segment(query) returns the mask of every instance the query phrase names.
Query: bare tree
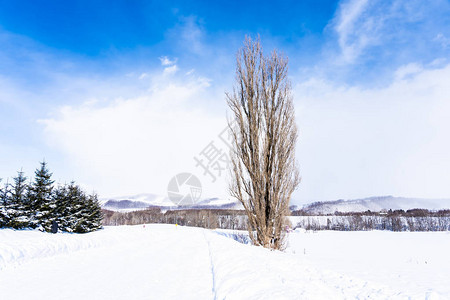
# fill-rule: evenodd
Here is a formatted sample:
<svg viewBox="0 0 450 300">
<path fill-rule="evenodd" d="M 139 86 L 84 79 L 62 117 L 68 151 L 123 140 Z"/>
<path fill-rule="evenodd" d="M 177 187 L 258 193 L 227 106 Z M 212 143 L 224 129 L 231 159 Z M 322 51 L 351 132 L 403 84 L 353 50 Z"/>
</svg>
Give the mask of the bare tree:
<svg viewBox="0 0 450 300">
<path fill-rule="evenodd" d="M 299 174 L 295 159 L 295 148 L 297 137 L 297 130 L 290 82 L 287 76 L 288 68 L 288 59 L 275 51 L 268 57 L 264 57 L 259 38 L 253 41 L 250 37 L 246 37 L 244 47 L 240 49 L 237 55 L 236 80 L 232 93 L 226 93 L 228 106 L 231 110 L 233 118 L 228 122 L 232 138 L 231 162 L 232 166 L 229 188 L 230 194 L 241 202 L 245 209 L 248 219 L 248 230 L 253 243 L 277 250 L 283 247 L 283 225 L 289 212 L 289 202 L 292 194 L 300 182 Z"/>
</svg>

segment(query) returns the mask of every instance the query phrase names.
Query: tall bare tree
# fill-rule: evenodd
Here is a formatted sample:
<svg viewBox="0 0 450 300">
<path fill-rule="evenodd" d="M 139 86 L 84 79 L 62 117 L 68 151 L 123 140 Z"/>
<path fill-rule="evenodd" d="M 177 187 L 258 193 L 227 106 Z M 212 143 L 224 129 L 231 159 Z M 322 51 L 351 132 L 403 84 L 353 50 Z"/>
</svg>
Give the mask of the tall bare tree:
<svg viewBox="0 0 450 300">
<path fill-rule="evenodd" d="M 237 54 L 236 81 L 232 93 L 226 93 L 228 105 L 232 113 L 232 117 L 228 123 L 232 138 L 231 163 L 231 178 L 229 186 L 230 194 L 241 202 L 245 209 L 248 219 L 248 231 L 254 244 L 274 249 L 282 249 L 284 240 L 283 226 L 289 213 L 289 202 L 292 194 L 300 182 L 299 174 L 295 158 L 295 147 L 298 134 L 295 119 L 294 109 L 290 82 L 287 76 L 288 68 L 288 59 L 274 50 L 270 56 L 264 57 L 259 37 L 255 41 L 247 36 L 242 47 Z"/>
</svg>

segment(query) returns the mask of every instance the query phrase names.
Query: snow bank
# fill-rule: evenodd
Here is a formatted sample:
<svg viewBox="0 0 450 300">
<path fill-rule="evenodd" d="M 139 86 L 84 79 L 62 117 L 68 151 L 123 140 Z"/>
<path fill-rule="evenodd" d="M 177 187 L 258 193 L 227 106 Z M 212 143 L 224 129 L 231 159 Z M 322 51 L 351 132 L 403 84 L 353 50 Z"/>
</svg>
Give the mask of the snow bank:
<svg viewBox="0 0 450 300">
<path fill-rule="evenodd" d="M 290 233 L 288 249 L 284 252 L 274 251 L 237 242 L 235 237 L 245 233 L 224 230 L 214 231 L 204 229 L 160 224 L 141 226 L 106 227 L 103 231 L 81 235 L 67 234 L 49 234 L 36 231 L 0 230 L 0 286 L 2 299 L 219 299 L 403 299 L 450 299 L 450 288 L 448 281 L 450 266 L 448 255 L 450 248 L 450 234 L 439 232 L 428 233 L 360 232 L 338 232 L 322 231 L 314 234 L 300 229 Z"/>
<path fill-rule="evenodd" d="M 41 258 L 64 254 L 69 254 L 73 252 L 99 247 L 111 245 L 121 240 L 126 239 L 126 229 L 117 227 L 108 229 L 109 234 L 105 234 L 102 230 L 87 234 L 58 233 L 56 234 L 47 233 L 36 230 L 24 230 L 0 229 L 0 270 L 12 266 L 16 266 L 28 261 Z"/>
</svg>

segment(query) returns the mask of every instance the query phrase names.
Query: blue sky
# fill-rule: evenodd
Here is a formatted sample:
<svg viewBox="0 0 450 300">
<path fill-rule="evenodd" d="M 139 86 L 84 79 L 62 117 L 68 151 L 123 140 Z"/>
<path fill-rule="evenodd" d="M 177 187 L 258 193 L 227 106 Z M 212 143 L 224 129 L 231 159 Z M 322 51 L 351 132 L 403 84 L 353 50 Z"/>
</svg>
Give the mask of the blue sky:
<svg viewBox="0 0 450 300">
<path fill-rule="evenodd" d="M 297 43 L 299 39 L 309 35 L 319 35 L 332 17 L 337 6 L 336 1 L 285 1 L 275 5 L 269 2 L 249 1 L 244 4 L 238 1 L 217 1 L 213 3 L 195 2 L 165 1 L 161 3 L 149 1 L 116 1 L 109 3 L 102 1 L 73 1 L 66 3 L 51 1 L 30 1 L 26 4 L 12 1 L 3 1 L 1 13 L 2 25 L 6 30 L 27 36 L 55 49 L 65 50 L 90 57 L 101 58 L 112 51 L 129 51 L 141 47 L 157 48 L 166 41 L 169 30 L 183 23 L 184 19 L 192 17 L 212 35 L 252 33 L 270 34 L 284 41 Z"/>
<path fill-rule="evenodd" d="M 303 181 L 294 198 L 295 203 L 388 194 L 423 197 L 450 197 L 448 171 L 450 164 L 448 135 L 449 129 L 450 94 L 447 85 L 450 74 L 450 3 L 446 1 L 284 1 L 280 3 L 257 1 L 178 2 L 122 1 L 107 2 L 103 1 L 0 1 L 0 179 L 11 176 L 22 167 L 30 176 L 40 160 L 46 159 L 59 182 L 75 180 L 105 196 L 151 192 L 163 195 L 172 175 L 186 171 L 196 173 L 204 184 L 204 195 L 225 197 L 225 178 L 212 184 L 192 160 L 210 141 L 214 141 L 225 125 L 226 109 L 224 91 L 231 90 L 233 83 L 235 54 L 246 35 L 260 35 L 265 50 L 279 49 L 288 56 L 300 135 L 297 154 Z"/>
</svg>

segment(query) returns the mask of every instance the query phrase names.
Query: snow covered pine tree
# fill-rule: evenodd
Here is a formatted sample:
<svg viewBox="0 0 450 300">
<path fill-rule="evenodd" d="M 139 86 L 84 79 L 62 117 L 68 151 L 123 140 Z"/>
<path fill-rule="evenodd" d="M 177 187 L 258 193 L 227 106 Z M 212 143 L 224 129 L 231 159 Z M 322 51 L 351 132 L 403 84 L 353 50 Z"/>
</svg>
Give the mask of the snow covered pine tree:
<svg viewBox="0 0 450 300">
<path fill-rule="evenodd" d="M 47 163 L 44 161 L 39 164 L 41 164 L 40 168 L 36 169 L 34 182 L 30 185 L 28 195 L 30 204 L 29 207 L 31 214 L 30 222 L 31 222 L 30 226 L 34 228 L 41 225 L 45 231 L 50 232 L 52 222 L 55 218 L 53 211 L 55 208 L 54 198 L 52 197 L 53 185 L 54 181 L 51 180 L 52 173 L 50 173 L 47 167 Z"/>
<path fill-rule="evenodd" d="M 74 232 L 79 233 L 84 233 L 94 231 L 99 229 L 103 226 L 101 225 L 102 215 L 101 208 L 98 201 L 98 197 L 95 193 L 87 197 L 86 194 L 82 193 L 82 197 L 79 198 L 84 202 L 79 213 L 78 217 L 78 221 L 74 228 Z"/>
<path fill-rule="evenodd" d="M 26 228 L 30 226 L 30 220 L 29 215 L 26 210 L 28 203 L 26 196 L 27 190 L 28 187 L 26 183 L 27 177 L 25 177 L 23 171 L 19 171 L 17 177 L 13 178 L 14 181 L 11 192 L 7 194 L 6 198 L 6 202 L 5 206 L 8 217 L 8 222 L 7 226 L 17 229 Z"/>
<path fill-rule="evenodd" d="M 0 188 L 0 228 L 6 227 L 9 221 L 9 217 L 7 213 L 6 206 L 8 197 L 10 192 L 8 183 L 5 183 L 4 188 Z"/>
<path fill-rule="evenodd" d="M 53 196 L 55 203 L 55 207 L 54 214 L 57 218 L 59 228 L 63 231 L 81 233 L 85 233 L 97 230 L 101 228 L 102 215 L 100 206 L 97 199 L 97 195 L 95 194 L 88 196 L 73 182 L 68 185 L 60 186 L 54 190 Z"/>
<path fill-rule="evenodd" d="M 20 171 L 12 184 L 6 183 L 4 187 L 0 189 L 0 227 L 11 227 L 16 229 L 41 227 L 39 228 L 48 232 L 52 232 L 52 223 L 54 228 L 56 222 L 59 230 L 68 232 L 85 233 L 94 231 L 103 227 L 101 223 L 103 217 L 97 195 L 95 193 L 89 196 L 77 185 L 73 181 L 68 185 L 59 186 L 54 188 L 52 176 L 47 167 L 46 161 L 40 163 L 40 168 L 36 169 L 34 181 L 28 185 L 26 183 L 27 178 L 24 176 L 24 172 Z"/>
</svg>

